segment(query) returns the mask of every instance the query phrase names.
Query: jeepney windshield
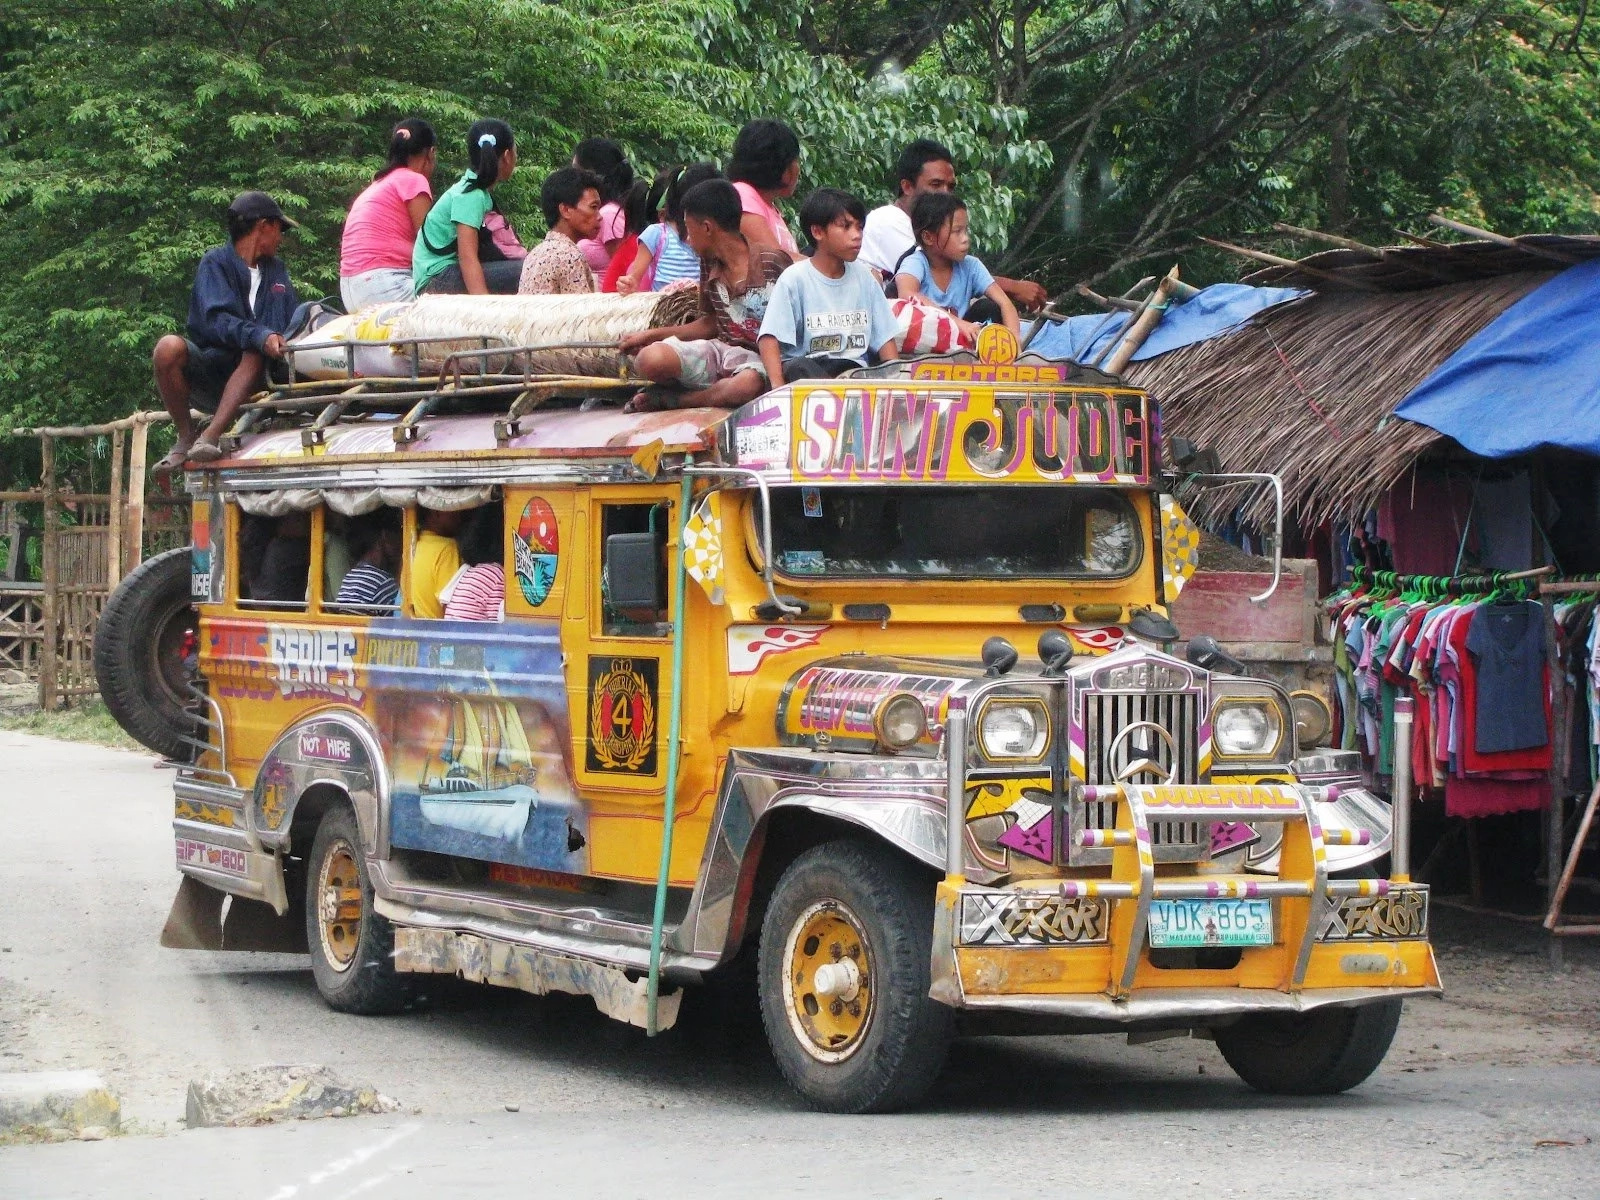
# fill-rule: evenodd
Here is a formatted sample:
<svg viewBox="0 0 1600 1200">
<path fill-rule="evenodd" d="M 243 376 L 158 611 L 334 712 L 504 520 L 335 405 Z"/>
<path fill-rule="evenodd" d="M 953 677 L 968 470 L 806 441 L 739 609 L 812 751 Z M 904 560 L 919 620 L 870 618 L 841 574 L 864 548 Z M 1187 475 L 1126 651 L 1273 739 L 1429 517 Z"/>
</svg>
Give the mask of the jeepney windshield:
<svg viewBox="0 0 1600 1200">
<path fill-rule="evenodd" d="M 1007 578 L 1012 577 L 1113 578 L 1131 575 L 1141 560 L 1143 543 L 1135 510 L 1124 496 L 1111 489 L 1057 486 L 913 486 L 777 487 L 771 492 L 775 569 L 790 577 L 906 577 Z"/>
</svg>

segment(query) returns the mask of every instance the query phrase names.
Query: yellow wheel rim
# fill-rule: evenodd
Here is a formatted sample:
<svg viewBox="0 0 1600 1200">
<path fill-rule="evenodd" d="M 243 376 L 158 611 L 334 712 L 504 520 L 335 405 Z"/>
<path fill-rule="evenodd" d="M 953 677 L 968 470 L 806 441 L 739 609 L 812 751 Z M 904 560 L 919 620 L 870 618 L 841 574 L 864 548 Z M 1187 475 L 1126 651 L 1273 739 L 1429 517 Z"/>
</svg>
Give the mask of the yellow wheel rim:
<svg viewBox="0 0 1600 1200">
<path fill-rule="evenodd" d="M 359 869 L 353 850 L 346 841 L 341 840 L 334 843 L 322 859 L 316 891 L 321 945 L 325 961 L 337 971 L 347 970 L 354 960 L 361 933 L 362 897 Z"/>
<path fill-rule="evenodd" d="M 849 1058 L 860 1046 L 871 1021 L 876 987 L 867 941 L 859 920 L 847 906 L 830 899 L 810 905 L 794 922 L 786 940 L 783 961 L 787 969 L 787 985 L 784 990 L 786 1010 L 793 1031 L 802 1048 L 822 1062 L 837 1063 Z"/>
</svg>

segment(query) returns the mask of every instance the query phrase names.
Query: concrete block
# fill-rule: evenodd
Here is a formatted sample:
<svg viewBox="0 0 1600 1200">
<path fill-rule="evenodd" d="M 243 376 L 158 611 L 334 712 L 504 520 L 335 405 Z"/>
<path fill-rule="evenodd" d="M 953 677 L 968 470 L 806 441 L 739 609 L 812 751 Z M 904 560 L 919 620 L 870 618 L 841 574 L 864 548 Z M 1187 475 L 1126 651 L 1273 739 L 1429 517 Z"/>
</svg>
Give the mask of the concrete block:
<svg viewBox="0 0 1600 1200">
<path fill-rule="evenodd" d="M 348 1085 L 337 1079 L 327 1067 L 314 1065 L 268 1065 L 216 1072 L 188 1084 L 185 1121 L 189 1127 L 260 1125 L 273 1122 L 398 1111 L 398 1103 L 369 1085 Z"/>
<path fill-rule="evenodd" d="M 88 1128 L 114 1132 L 120 1128 L 121 1101 L 107 1086 L 99 1073 L 89 1070 L 0 1073 L 0 1136 L 60 1133 L 75 1136 Z"/>
</svg>

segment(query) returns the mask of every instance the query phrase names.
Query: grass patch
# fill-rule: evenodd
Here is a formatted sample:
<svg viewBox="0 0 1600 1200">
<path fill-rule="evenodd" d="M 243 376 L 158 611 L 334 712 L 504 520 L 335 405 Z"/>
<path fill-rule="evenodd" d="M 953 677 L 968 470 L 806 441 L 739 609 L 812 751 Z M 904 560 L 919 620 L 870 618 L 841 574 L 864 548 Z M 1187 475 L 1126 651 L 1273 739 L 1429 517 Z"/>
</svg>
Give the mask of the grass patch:
<svg viewBox="0 0 1600 1200">
<path fill-rule="evenodd" d="M 27 733 L 66 741 L 83 742 L 112 747 L 138 750 L 143 748 L 123 731 L 98 698 L 55 712 L 34 710 L 17 713 L 0 713 L 0 729 Z"/>
</svg>

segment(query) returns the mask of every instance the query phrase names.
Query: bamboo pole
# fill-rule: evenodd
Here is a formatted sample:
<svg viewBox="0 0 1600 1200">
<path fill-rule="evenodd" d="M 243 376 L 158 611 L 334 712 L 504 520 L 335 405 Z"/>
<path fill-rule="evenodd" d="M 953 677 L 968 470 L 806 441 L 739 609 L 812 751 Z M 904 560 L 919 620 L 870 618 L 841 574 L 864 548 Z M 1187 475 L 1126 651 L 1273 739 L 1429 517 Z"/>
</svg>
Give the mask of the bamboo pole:
<svg viewBox="0 0 1600 1200">
<path fill-rule="evenodd" d="M 1136 317 L 1122 335 L 1102 369 L 1112 375 L 1120 374 L 1165 314 L 1168 299 L 1178 285 L 1178 268 L 1176 264 L 1158 284 L 1143 312 Z"/>
<path fill-rule="evenodd" d="M 1384 257 L 1381 250 L 1351 239 L 1321 231 L 1296 226 L 1283 222 L 1274 222 L 1273 230 L 1294 236 L 1318 241 L 1365 254 L 1376 260 L 1380 260 Z"/>
<path fill-rule="evenodd" d="M 1515 249 L 1527 254 L 1567 265 L 1575 265 L 1579 260 L 1572 256 L 1546 247 L 1533 245 L 1496 233 L 1452 220 L 1435 213 L 1428 217 L 1429 222 L 1436 226 L 1474 237 L 1508 248 Z"/>
<path fill-rule="evenodd" d="M 1565 864 L 1560 872 L 1558 882 L 1552 877 L 1553 891 L 1543 923 L 1544 927 L 1553 934 L 1565 933 L 1566 928 L 1559 925 L 1562 908 L 1568 891 L 1572 885 L 1578 862 L 1586 844 L 1600 801 L 1600 783 L 1596 783 L 1590 794 L 1572 845 L 1565 858 Z M 1558 850 L 1553 859 L 1557 864 L 1561 861 L 1558 833 L 1557 842 Z M 1600 927 L 1589 927 L 1599 931 Z"/>
<path fill-rule="evenodd" d="M 1364 280 L 1311 267 L 1294 260 L 1201 236 L 1198 240 L 1239 255 L 1273 266 L 1290 268 L 1312 277 L 1325 280 L 1341 286 L 1364 291 L 1379 291 L 1384 290 Z"/>
<path fill-rule="evenodd" d="M 41 438 L 42 475 L 41 482 L 45 492 L 42 552 L 43 593 L 41 603 L 41 638 L 39 656 L 39 704 L 42 711 L 54 712 L 58 690 L 57 669 L 58 603 L 59 598 L 58 509 L 59 502 L 55 494 L 56 478 L 54 438 L 48 435 Z"/>
<path fill-rule="evenodd" d="M 149 422 L 137 422 L 133 427 L 133 433 L 127 484 L 127 536 L 124 551 L 125 572 L 130 572 L 142 562 L 142 541 L 144 525 L 147 445 Z"/>
<path fill-rule="evenodd" d="M 170 421 L 170 415 L 164 412 L 138 412 L 111 422 L 94 425 L 66 426 L 53 426 L 12 429 L 12 436 L 43 437 L 80 437 L 108 435 L 119 429 L 127 431 L 139 426 Z"/>
<path fill-rule="evenodd" d="M 109 492 L 107 563 L 107 591 L 116 587 L 123 575 L 123 555 L 122 546 L 124 515 L 124 460 L 126 449 L 126 430 L 116 428 L 111 435 L 111 458 Z"/>
</svg>

